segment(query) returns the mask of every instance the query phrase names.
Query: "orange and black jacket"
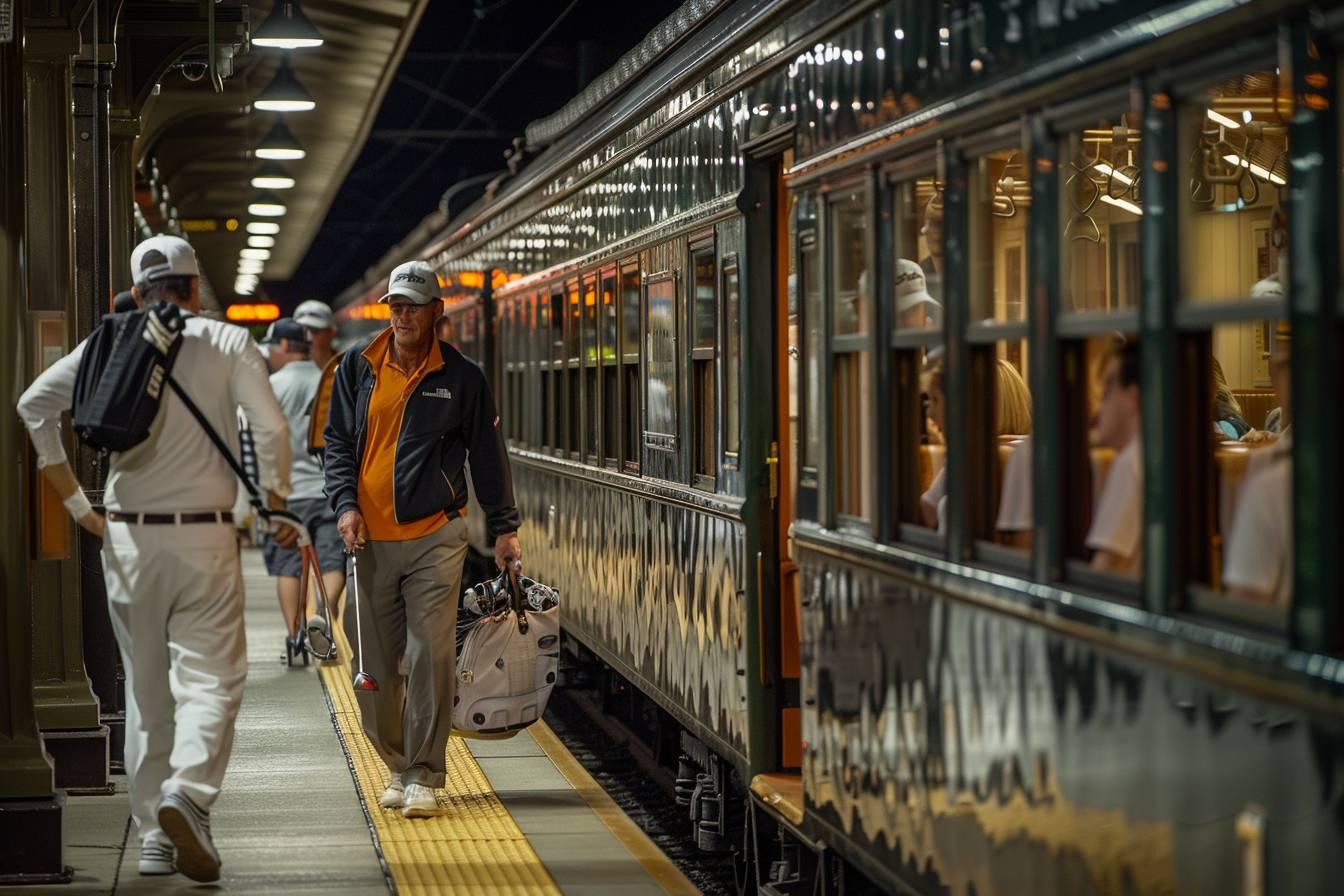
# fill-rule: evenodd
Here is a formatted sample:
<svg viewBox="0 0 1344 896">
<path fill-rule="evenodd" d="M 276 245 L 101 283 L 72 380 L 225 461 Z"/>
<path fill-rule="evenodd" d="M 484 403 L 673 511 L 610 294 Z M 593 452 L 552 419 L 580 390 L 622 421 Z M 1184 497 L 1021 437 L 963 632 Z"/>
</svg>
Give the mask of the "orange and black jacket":
<svg viewBox="0 0 1344 896">
<path fill-rule="evenodd" d="M 438 342 L 444 365 L 426 374 L 414 388 L 405 404 L 394 457 L 394 510 L 397 521 L 405 523 L 443 512 L 451 517 L 464 511 L 468 500 L 464 467 L 469 457 L 476 497 L 486 514 L 488 530 L 495 536 L 518 530 L 521 519 L 514 501 L 511 471 L 492 396 L 482 370 L 446 342 Z M 358 510 L 358 481 L 365 448 L 369 402 L 376 378 L 369 361 L 361 352 L 346 351 L 334 379 L 324 442 L 325 494 L 338 517 L 349 510 Z"/>
</svg>

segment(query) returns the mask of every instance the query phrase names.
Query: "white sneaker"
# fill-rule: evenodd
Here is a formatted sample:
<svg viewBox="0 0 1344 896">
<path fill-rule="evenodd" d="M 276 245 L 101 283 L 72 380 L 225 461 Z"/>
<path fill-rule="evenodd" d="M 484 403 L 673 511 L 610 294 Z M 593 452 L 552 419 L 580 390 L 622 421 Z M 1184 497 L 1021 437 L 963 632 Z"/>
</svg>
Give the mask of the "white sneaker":
<svg viewBox="0 0 1344 896">
<path fill-rule="evenodd" d="M 394 809 L 403 807 L 403 797 L 404 791 L 403 786 L 399 779 L 393 779 L 390 785 L 386 788 L 379 801 L 379 805 L 385 809 Z"/>
<path fill-rule="evenodd" d="M 433 789 L 422 784 L 409 784 L 404 790 L 402 815 L 407 818 L 425 818 L 435 816 L 438 812 L 438 805 Z"/>
<path fill-rule="evenodd" d="M 211 839 L 208 814 L 183 794 L 172 793 L 165 796 L 157 814 L 160 826 L 176 848 L 175 864 L 178 871 L 194 881 L 203 882 L 213 882 L 219 879 L 220 857 Z"/>
<path fill-rule="evenodd" d="M 176 870 L 174 863 L 174 846 L 167 836 L 160 832 L 151 835 L 143 841 L 138 862 L 138 868 L 139 874 L 147 876 L 157 876 L 174 874 Z"/>
</svg>

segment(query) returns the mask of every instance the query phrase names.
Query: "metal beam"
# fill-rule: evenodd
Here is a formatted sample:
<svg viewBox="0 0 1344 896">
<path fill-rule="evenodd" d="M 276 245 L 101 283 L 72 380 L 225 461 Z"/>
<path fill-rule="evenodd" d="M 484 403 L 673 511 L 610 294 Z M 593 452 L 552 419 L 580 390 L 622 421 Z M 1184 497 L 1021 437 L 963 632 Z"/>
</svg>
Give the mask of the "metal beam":
<svg viewBox="0 0 1344 896">
<path fill-rule="evenodd" d="M 440 140 L 457 139 L 509 140 L 515 135 L 507 131 L 496 129 L 376 129 L 370 135 L 372 139 L 392 141 L 399 140 L 422 139 Z"/>
</svg>

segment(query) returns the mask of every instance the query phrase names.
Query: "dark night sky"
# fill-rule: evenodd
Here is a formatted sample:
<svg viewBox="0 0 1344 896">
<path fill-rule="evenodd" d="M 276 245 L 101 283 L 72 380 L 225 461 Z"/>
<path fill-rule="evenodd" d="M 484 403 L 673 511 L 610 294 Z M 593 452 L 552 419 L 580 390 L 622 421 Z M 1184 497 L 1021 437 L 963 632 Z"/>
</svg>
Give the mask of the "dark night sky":
<svg viewBox="0 0 1344 896">
<path fill-rule="evenodd" d="M 375 122 L 374 130 L 473 129 L 501 132 L 492 138 L 369 139 L 347 177 L 309 251 L 289 282 L 266 282 L 267 291 L 286 308 L 311 297 L 331 301 L 433 210 L 446 189 L 460 179 L 504 168 L 503 153 L 529 122 L 557 110 L 587 82 L 604 71 L 680 4 L 675 0 L 612 4 L 606 0 L 577 0 L 562 21 L 513 74 L 495 89 L 518 55 L 529 48 L 569 5 L 572 0 L 431 0 Z M 454 198 L 452 211 L 459 212 L 480 195 L 484 183 Z M 476 118 L 465 114 L 494 89 Z M 433 89 L 452 98 L 453 103 L 436 102 L 429 94 Z"/>
</svg>

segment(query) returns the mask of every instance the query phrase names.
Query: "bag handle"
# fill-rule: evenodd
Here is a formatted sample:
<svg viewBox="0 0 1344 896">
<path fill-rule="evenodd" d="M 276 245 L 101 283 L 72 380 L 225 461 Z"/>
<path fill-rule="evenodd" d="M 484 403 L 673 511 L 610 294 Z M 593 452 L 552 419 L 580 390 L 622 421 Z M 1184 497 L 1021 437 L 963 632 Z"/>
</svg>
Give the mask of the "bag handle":
<svg viewBox="0 0 1344 896">
<path fill-rule="evenodd" d="M 524 597 L 516 569 L 516 563 L 512 557 L 506 557 L 504 574 L 507 580 L 510 594 L 510 601 L 516 616 L 519 632 L 526 634 L 529 628 Z"/>
</svg>

